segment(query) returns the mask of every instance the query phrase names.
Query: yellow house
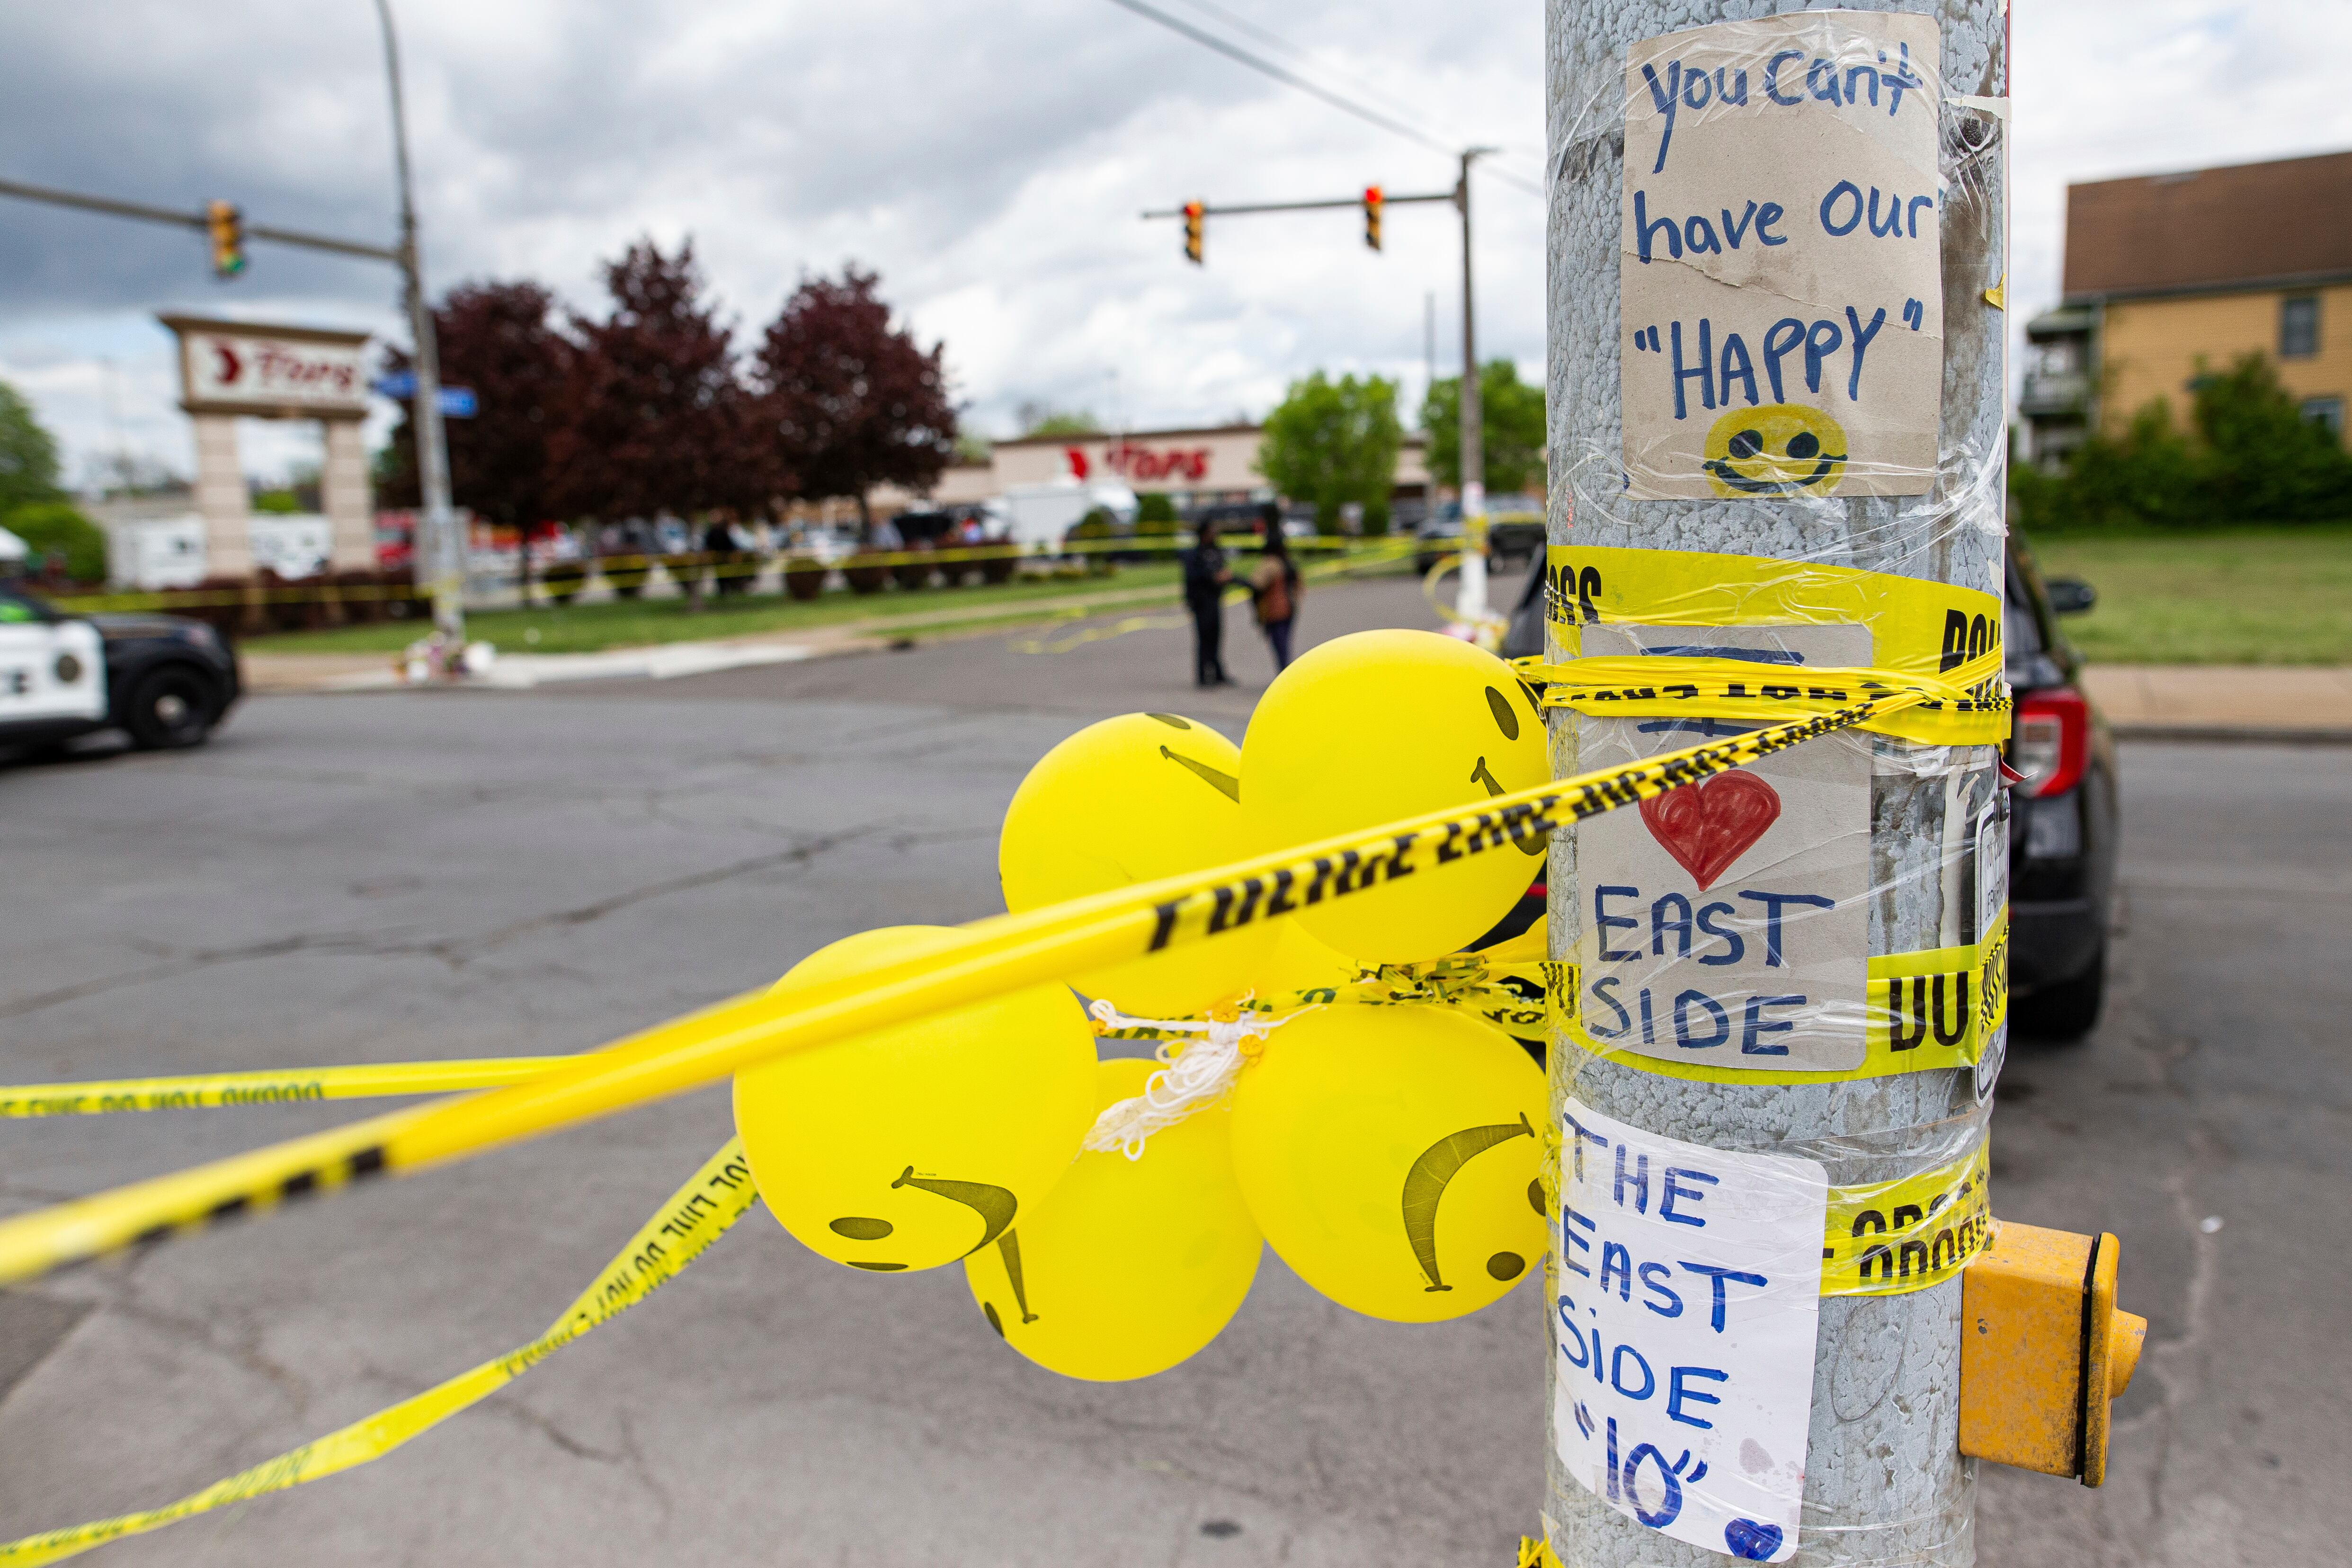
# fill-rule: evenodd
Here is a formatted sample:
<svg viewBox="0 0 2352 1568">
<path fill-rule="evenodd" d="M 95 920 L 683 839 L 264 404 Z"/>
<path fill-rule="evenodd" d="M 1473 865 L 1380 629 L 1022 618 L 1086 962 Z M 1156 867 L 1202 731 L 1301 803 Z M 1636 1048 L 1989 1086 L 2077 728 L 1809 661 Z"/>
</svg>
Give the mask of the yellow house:
<svg viewBox="0 0 2352 1568">
<path fill-rule="evenodd" d="M 2116 432 L 2150 401 L 2167 402 L 2177 423 L 2186 420 L 2193 381 L 2256 352 L 2267 356 L 2307 417 L 2344 437 L 2346 402 L 2352 395 L 2352 152 L 2075 185 L 2068 190 L 2063 302 L 2027 324 L 2031 353 L 2019 405 L 2029 429 L 2030 458 L 2045 468 L 2062 461 L 2094 427 Z"/>
</svg>

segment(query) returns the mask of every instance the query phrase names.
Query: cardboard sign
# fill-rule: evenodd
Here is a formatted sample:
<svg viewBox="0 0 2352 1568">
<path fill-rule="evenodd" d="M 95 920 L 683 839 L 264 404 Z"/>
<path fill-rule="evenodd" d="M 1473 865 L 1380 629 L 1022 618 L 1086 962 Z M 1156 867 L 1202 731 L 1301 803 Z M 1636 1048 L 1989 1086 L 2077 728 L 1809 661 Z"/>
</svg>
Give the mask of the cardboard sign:
<svg viewBox="0 0 2352 1568">
<path fill-rule="evenodd" d="M 1651 1134 L 1568 1100 L 1562 1111 L 1559 1223 L 1556 1242 L 1554 1438 L 1564 1469 L 1609 1506 L 1678 1541 L 1742 1560 L 1783 1562 L 1796 1552 L 1804 1480 L 1828 1187 L 1824 1167 L 1810 1159 L 1727 1152 Z"/>
<path fill-rule="evenodd" d="M 1610 868 L 1586 883 L 1580 929 L 1581 1026 L 1601 1047 L 1708 1067 L 1847 1071 L 1866 1058 L 1871 758 L 1865 743 L 1832 738 L 1815 742 L 1579 826 L 1582 864 Z M 1868 665 L 1872 638 L 1865 626 L 1695 627 L 1592 625 L 1580 631 L 1584 656 L 1684 655 L 1755 660 L 1764 675 L 1775 668 Z M 1753 727 L 1713 720 L 1581 718 L 1579 765 L 1589 769 L 1645 757 Z"/>
<path fill-rule="evenodd" d="M 1633 43 L 1627 53 L 1621 308 L 1623 459 L 1634 498 L 1766 499 L 1926 494 L 1935 475 L 1942 373 L 1938 30 L 1934 16 L 1831 10 L 1712 25 Z"/>
</svg>

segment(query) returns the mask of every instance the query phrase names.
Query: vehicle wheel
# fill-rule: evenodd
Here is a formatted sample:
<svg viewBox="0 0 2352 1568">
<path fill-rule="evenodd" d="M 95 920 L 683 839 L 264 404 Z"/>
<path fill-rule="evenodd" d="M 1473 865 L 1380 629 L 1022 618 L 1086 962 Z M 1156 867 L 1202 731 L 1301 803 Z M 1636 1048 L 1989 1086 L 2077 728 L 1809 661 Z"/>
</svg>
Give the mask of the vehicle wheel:
<svg viewBox="0 0 2352 1568">
<path fill-rule="evenodd" d="M 2077 1041 L 2089 1033 L 2098 1021 L 2104 1000 L 2105 947 L 2103 942 L 2092 962 L 2076 976 L 2011 1003 L 2011 1025 L 2016 1033 L 2031 1037 L 2056 1041 Z"/>
<path fill-rule="evenodd" d="M 125 711 L 116 717 L 140 749 L 172 749 L 190 747 L 205 742 L 216 717 L 216 692 L 202 674 L 183 666 L 172 666 L 152 672 L 137 683 Z"/>
</svg>

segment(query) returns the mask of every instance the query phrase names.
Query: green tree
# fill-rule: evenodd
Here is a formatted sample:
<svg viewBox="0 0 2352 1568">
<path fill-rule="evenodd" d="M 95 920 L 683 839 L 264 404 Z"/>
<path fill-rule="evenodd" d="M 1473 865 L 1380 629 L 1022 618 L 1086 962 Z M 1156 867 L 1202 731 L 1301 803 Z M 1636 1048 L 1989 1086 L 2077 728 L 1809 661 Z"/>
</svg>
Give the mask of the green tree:
<svg viewBox="0 0 2352 1568">
<path fill-rule="evenodd" d="M 1487 362 L 1479 371 L 1485 487 L 1491 494 L 1527 490 L 1540 477 L 1547 437 L 1545 400 L 1541 387 L 1520 383 L 1515 363 L 1506 358 Z M 1433 381 L 1424 400 L 1420 422 L 1428 440 L 1427 465 L 1435 483 L 1458 489 L 1461 481 L 1460 446 L 1460 377 Z"/>
<path fill-rule="evenodd" d="M 0 381 L 0 517 L 29 503 L 54 500 L 59 498 L 58 446 L 49 433 L 40 425 L 29 403 L 13 386 Z"/>
<path fill-rule="evenodd" d="M 107 575 L 107 542 L 103 531 L 73 505 L 61 500 L 22 505 L 0 516 L 0 524 L 24 540 L 29 549 L 27 570 L 38 571 L 52 552 L 63 554 L 66 577 L 77 583 L 101 582 Z"/>
<path fill-rule="evenodd" d="M 1147 492 L 1139 497 L 1135 533 L 1140 537 L 1172 537 L 1177 531 L 1179 516 L 1171 497 L 1164 492 Z"/>
<path fill-rule="evenodd" d="M 1023 437 L 1082 437 L 1098 435 L 1102 429 L 1101 422 L 1090 412 L 1082 410 L 1051 410 L 1024 406 L 1022 412 Z"/>
<path fill-rule="evenodd" d="M 2305 419 L 2267 360 L 2258 353 L 2240 360 L 2226 373 L 2199 374 L 2187 429 L 2177 426 L 2166 401 L 2153 400 L 2137 411 L 2121 432 L 2096 432 L 2076 450 L 2064 472 L 2046 475 L 2023 463 L 2011 465 L 2010 487 L 2017 521 L 2028 533 L 2142 527 L 2193 529 L 2236 523 L 2311 521 L 2352 516 L 2352 456 L 2326 426 Z"/>
<path fill-rule="evenodd" d="M 1396 414 L 1396 384 L 1381 377 L 1346 375 L 1334 383 L 1319 371 L 1289 385 L 1285 399 L 1265 418 L 1256 467 L 1282 495 L 1314 506 L 1318 532 L 1337 533 L 1341 508 L 1351 501 L 1362 506 L 1366 533 L 1385 533 L 1402 431 Z"/>
</svg>

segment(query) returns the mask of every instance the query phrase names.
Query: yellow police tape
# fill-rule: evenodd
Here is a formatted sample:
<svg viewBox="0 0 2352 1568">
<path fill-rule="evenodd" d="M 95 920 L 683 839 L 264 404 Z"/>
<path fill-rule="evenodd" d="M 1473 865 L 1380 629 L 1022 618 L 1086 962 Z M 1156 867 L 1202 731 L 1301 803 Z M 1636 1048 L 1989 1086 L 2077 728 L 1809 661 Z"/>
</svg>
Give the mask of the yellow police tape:
<svg viewBox="0 0 2352 1568">
<path fill-rule="evenodd" d="M 1004 542 L 890 551 L 863 551 L 826 562 L 785 549 L 762 561 L 746 552 L 605 555 L 541 565 L 530 578 L 545 590 L 579 592 L 598 573 L 616 586 L 641 587 L 656 563 L 667 568 L 673 578 L 754 579 L 773 564 L 784 574 L 917 565 L 952 568 L 1092 555 L 1171 554 L 1186 546 L 1173 535 L 1122 538 L 1072 540 L 1026 548 Z M 321 603 L 406 602 L 431 598 L 431 585 L 406 582 L 352 583 L 301 581 L 267 584 L 258 581 L 226 587 L 62 595 L 54 602 L 72 614 Z M 1292 542 L 1294 552 L 1331 555 L 1335 569 L 1342 572 L 1400 558 L 1413 549 L 1413 540 L 1356 540 L 1318 537 Z M 521 585 L 521 574 L 468 574 L 477 580 Z"/>
<path fill-rule="evenodd" d="M 1971 1066 L 1979 1061 L 2007 1016 L 2009 915 L 2005 907 L 1983 942 L 1873 956 L 1868 959 L 1864 1060 L 1850 1069 L 1811 1070 L 1731 1068 L 1654 1057 L 1593 1035 L 1583 1023 L 1579 964 L 1560 962 L 1544 966 L 1545 994 L 1554 1027 L 1589 1055 L 1654 1074 L 1698 1081 L 1779 1085 L 1876 1078 Z"/>
<path fill-rule="evenodd" d="M 1937 700 L 1879 715 L 1863 727 L 1931 744 L 1990 743 L 2006 738 L 2009 703 L 2000 681 L 2001 602 L 1992 592 L 1818 563 L 1695 552 L 1554 545 L 1547 551 L 1547 618 L 1561 648 L 1580 656 L 1582 626 L 1606 624 L 1702 627 L 1858 625 L 1870 632 L 1872 668 L 1771 670 L 1743 660 L 1672 656 L 1586 658 L 1559 667 L 1521 659 L 1530 678 L 1556 681 L 1546 704 L 1611 717 L 1706 716 L 1769 723 L 1838 707 L 1880 687 L 1936 680 Z M 1990 658 L 1990 674 L 1958 679 Z"/>
<path fill-rule="evenodd" d="M 0 1086 L 0 1119 L 93 1114 L 177 1109 L 235 1107 L 452 1092 L 518 1083 L 572 1058 L 558 1056 L 341 1066 L 276 1070 L 255 1070 L 57 1084 Z"/>
<path fill-rule="evenodd" d="M 1989 1201 L 1989 1142 L 1980 1139 L 1969 1153 L 1937 1167 L 1889 1182 L 1831 1187 L 1823 1251 L 1822 1292 L 1825 1295 L 1892 1295 L 1926 1289 L 1955 1278 L 1969 1259 L 1990 1244 L 1992 1225 Z"/>
<path fill-rule="evenodd" d="M 382 1173 L 420 1170 L 713 1083 L 754 1062 L 1195 942 L 1414 875 L 1442 875 L 1449 865 L 1650 797 L 1935 697 L 1916 685 L 1809 718 L 1503 795 L 1472 808 L 1450 808 L 1249 859 L 967 925 L 957 945 L 914 959 L 874 964 L 781 996 L 763 988 L 656 1026 L 517 1083 L 390 1114 L 0 1221 L 0 1283 L 29 1279 L 77 1261 Z M 1964 684 L 1999 675 L 1998 652 L 1951 674 Z"/>
<path fill-rule="evenodd" d="M 542 1335 L 529 1343 L 384 1410 L 236 1474 L 159 1510 L 127 1514 L 0 1544 L 0 1563 L 26 1567 L 59 1561 L 115 1539 L 152 1531 L 187 1517 L 333 1475 L 381 1457 L 506 1385 L 547 1356 L 641 1301 L 682 1270 L 745 1213 L 757 1195 L 739 1140 L 730 1138 L 654 1215 Z"/>
</svg>

